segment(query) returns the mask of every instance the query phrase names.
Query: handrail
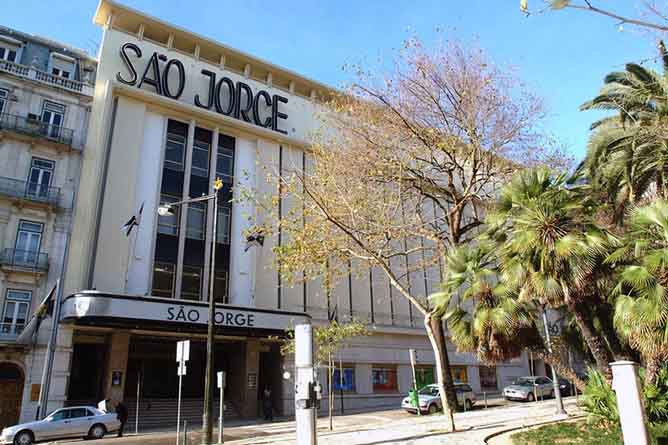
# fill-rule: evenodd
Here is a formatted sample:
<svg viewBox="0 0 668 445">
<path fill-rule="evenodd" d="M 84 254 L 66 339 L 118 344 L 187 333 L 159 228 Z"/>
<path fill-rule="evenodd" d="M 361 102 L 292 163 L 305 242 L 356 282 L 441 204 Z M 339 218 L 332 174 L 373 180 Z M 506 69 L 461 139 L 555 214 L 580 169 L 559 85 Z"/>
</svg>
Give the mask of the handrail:
<svg viewBox="0 0 668 445">
<path fill-rule="evenodd" d="M 26 250 L 19 250 L 11 248 L 2 249 L 0 256 L 0 264 L 25 269 L 29 269 L 37 271 L 44 271 L 48 270 L 48 253 Z"/>
<path fill-rule="evenodd" d="M 0 177 L 0 194 L 11 197 L 50 204 L 56 206 L 60 204 L 61 191 L 59 187 L 54 187 L 43 184 L 14 179 L 12 178 Z"/>
<path fill-rule="evenodd" d="M 8 130 L 32 136 L 41 137 L 54 142 L 72 146 L 74 135 L 74 130 L 57 125 L 46 123 L 39 120 L 27 117 L 4 113 L 0 115 L 0 130 Z"/>
</svg>

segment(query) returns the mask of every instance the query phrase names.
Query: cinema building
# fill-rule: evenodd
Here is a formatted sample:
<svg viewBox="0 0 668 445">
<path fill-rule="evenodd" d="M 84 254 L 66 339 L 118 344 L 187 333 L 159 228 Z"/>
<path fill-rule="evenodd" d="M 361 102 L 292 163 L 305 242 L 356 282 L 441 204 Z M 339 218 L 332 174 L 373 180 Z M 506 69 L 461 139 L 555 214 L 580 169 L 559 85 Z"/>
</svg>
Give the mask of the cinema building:
<svg viewBox="0 0 668 445">
<path fill-rule="evenodd" d="M 217 304 L 216 369 L 227 371 L 226 407 L 229 416 L 254 417 L 258 414 L 260 389 L 270 385 L 278 412 L 288 414 L 293 410 L 293 381 L 281 378 L 293 365 L 281 356 L 276 342 L 271 339 L 302 319 L 310 318 L 314 324 L 326 323 L 334 301 L 340 321 L 354 317 L 373 324 L 373 336 L 353 341 L 337 358 L 336 392 L 342 395 L 345 409 L 396 406 L 412 382 L 408 348 L 418 350 L 418 375 L 423 382 L 433 379 L 433 356 L 419 316 L 391 288 L 380 272 L 366 279 L 351 276 L 329 294 L 315 281 L 292 288 L 283 283 L 272 263 L 272 248 L 283 241 L 279 235 L 249 247 L 243 233 L 251 224 L 252 216 L 262 220 L 262 213 L 247 202 L 235 199 L 244 187 L 272 194 L 264 169 L 279 171 L 308 164 L 309 135 L 318 127 L 319 100 L 332 92 L 331 88 L 290 71 L 109 0 L 101 1 L 93 19 L 104 31 L 99 56 L 95 86 L 66 271 L 65 292 L 50 400 L 52 405 L 96 402 L 104 397 L 126 401 L 133 417 L 138 395 L 140 428 L 174 422 L 177 393 L 176 341 L 190 338 L 192 346 L 183 388 L 185 419 L 201 421 L 208 288 L 210 257 L 205 246 L 212 241 L 213 213 L 217 212 L 217 226 L 214 294 Z M 529 374 L 527 356 L 493 367 L 482 366 L 473 355 L 460 353 L 449 347 L 455 380 L 469 382 L 475 391 L 497 391 L 515 377 Z M 210 202 L 179 206 L 173 215 L 159 216 L 158 206 L 209 193 L 216 177 L 224 181 L 218 208 Z M 424 294 L 430 293 L 438 284 L 438 271 L 425 271 Z M 34 406 L 27 388 L 22 406 L 23 420 L 34 417 Z M 119 229 L 134 214 L 140 222 L 128 235 Z M 26 387 L 39 382 L 35 371 Z M 289 203 L 277 203 L 284 212 Z"/>
</svg>

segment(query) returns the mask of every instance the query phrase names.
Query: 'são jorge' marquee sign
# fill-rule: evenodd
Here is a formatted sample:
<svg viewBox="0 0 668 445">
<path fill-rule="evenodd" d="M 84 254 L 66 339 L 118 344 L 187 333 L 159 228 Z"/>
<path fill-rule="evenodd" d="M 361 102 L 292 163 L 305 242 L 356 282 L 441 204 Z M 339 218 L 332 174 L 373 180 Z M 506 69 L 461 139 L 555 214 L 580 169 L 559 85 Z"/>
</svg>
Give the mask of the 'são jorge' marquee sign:
<svg viewBox="0 0 668 445">
<path fill-rule="evenodd" d="M 219 78 L 214 71 L 202 69 L 200 74 L 206 79 L 207 89 L 194 96 L 194 105 L 245 121 L 283 134 L 288 134 L 281 126 L 281 121 L 287 119 L 288 115 L 279 109 L 280 105 L 288 103 L 288 98 L 275 94 L 262 90 L 254 92 L 249 85 L 241 81 L 235 82 L 225 75 Z M 145 68 L 140 76 L 135 63 L 144 56 L 140 47 L 133 43 L 124 43 L 120 49 L 120 56 L 126 69 L 126 73 L 118 72 L 115 77 L 120 83 L 141 88 L 146 85 L 153 88 L 157 94 L 179 101 L 183 93 L 187 82 L 185 68 L 182 62 L 176 58 L 169 59 L 166 55 L 155 52 L 151 55 Z"/>
</svg>

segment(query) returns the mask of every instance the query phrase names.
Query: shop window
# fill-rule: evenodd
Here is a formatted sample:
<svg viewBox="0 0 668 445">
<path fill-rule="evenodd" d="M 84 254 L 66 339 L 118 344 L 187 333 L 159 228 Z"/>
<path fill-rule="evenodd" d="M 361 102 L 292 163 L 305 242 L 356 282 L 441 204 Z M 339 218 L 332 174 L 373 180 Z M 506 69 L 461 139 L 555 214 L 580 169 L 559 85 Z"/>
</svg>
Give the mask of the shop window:
<svg viewBox="0 0 668 445">
<path fill-rule="evenodd" d="M 187 233 L 187 238 L 194 239 L 198 239 L 202 240 L 205 239 L 204 232 L 205 234 L 206 210 L 206 202 L 195 202 L 188 205 Z"/>
<path fill-rule="evenodd" d="M 496 367 L 492 366 L 480 366 L 479 371 L 481 387 L 487 389 L 498 389 L 498 383 L 497 378 Z"/>
<path fill-rule="evenodd" d="M 0 89 L 0 114 L 1 114 L 5 112 L 5 105 L 7 101 L 8 97 L 8 90 L 4 89 Z"/>
<path fill-rule="evenodd" d="M 455 383 L 468 383 L 467 367 L 463 366 L 451 366 L 451 372 L 452 378 Z"/>
<path fill-rule="evenodd" d="M 0 325 L 0 333 L 17 335 L 20 334 L 25 326 L 28 315 L 31 302 L 31 292 L 27 291 L 11 290 L 7 290 L 6 299 L 3 312 L 2 322 Z"/>
<path fill-rule="evenodd" d="M 169 214 L 158 216 L 158 233 L 169 235 L 178 236 L 180 221 L 180 206 L 173 206 Z M 164 194 L 163 194 L 160 196 L 160 206 L 180 201 L 178 197 Z"/>
<path fill-rule="evenodd" d="M 168 133 L 167 135 L 164 164 L 165 168 L 178 171 L 183 171 L 184 167 L 186 147 L 186 137 L 173 133 Z"/>
<path fill-rule="evenodd" d="M 374 392 L 384 392 L 395 391 L 398 389 L 397 384 L 397 374 L 396 367 L 379 366 L 379 367 L 372 367 L 372 379 Z"/>
<path fill-rule="evenodd" d="M 421 367 L 416 367 L 415 372 L 415 378 L 418 389 L 431 384 L 435 383 L 434 374 L 434 367 L 425 367 L 419 366 Z"/>
<path fill-rule="evenodd" d="M 209 152 L 210 144 L 203 141 L 195 140 L 193 146 L 193 150 L 191 172 L 192 175 L 208 178 L 209 168 Z"/>
<path fill-rule="evenodd" d="M 173 298 L 174 294 L 175 270 L 175 265 L 170 263 L 157 262 L 154 264 L 153 285 L 152 294 L 158 297 Z"/>
<path fill-rule="evenodd" d="M 216 176 L 226 182 L 232 183 L 233 179 L 234 163 L 234 150 L 226 147 L 219 146 L 217 153 Z"/>
<path fill-rule="evenodd" d="M 227 271 L 223 270 L 217 270 L 216 272 L 214 286 L 214 295 L 216 303 L 227 304 L 229 301 L 229 275 Z"/>
<path fill-rule="evenodd" d="M 218 206 L 217 225 L 217 242 L 223 244 L 230 244 L 230 219 L 231 209 L 226 206 Z"/>
<path fill-rule="evenodd" d="M 344 366 L 343 368 L 336 368 L 333 372 L 333 377 L 332 381 L 333 387 L 333 391 L 355 392 L 355 371 L 354 367 L 348 367 Z"/>
<path fill-rule="evenodd" d="M 17 63 L 17 53 L 16 49 L 3 47 L 0 47 L 0 60 L 5 60 L 11 62 Z"/>
<path fill-rule="evenodd" d="M 200 299 L 202 267 L 184 265 L 183 268 L 182 282 L 181 299 L 198 300 Z"/>
</svg>

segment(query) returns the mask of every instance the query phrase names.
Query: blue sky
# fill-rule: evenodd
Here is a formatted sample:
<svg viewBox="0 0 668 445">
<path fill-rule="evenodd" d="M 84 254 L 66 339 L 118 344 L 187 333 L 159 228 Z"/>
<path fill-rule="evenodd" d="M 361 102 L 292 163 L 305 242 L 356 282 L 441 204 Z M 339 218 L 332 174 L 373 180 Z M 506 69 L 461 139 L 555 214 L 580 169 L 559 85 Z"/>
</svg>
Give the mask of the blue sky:
<svg viewBox="0 0 668 445">
<path fill-rule="evenodd" d="M 655 56 L 655 38 L 626 26 L 622 33 L 611 20 L 578 11 L 560 11 L 527 17 L 520 14 L 517 0 L 412 0 L 284 0 L 280 2 L 264 0 L 122 0 L 125 4 L 331 85 L 340 86 L 349 75 L 340 68 L 346 63 L 387 57 L 414 31 L 428 44 L 436 43 L 438 27 L 449 29 L 451 33 L 464 40 L 476 39 L 497 63 L 515 66 L 520 76 L 546 103 L 549 115 L 544 127 L 565 144 L 576 157 L 582 157 L 587 140 L 589 124 L 596 118 L 596 114 L 578 112 L 578 106 L 597 92 L 606 73 L 623 68 L 625 62 L 643 60 Z M 96 44 L 100 41 L 101 31 L 91 21 L 98 0 L 68 0 L 55 3 L 51 0 L 3 0 L 1 24 L 68 43 L 94 53 Z M 605 1 L 604 5 L 629 14 L 637 14 L 632 0 Z M 540 0 L 532 0 L 529 5 L 537 6 Z"/>
</svg>

